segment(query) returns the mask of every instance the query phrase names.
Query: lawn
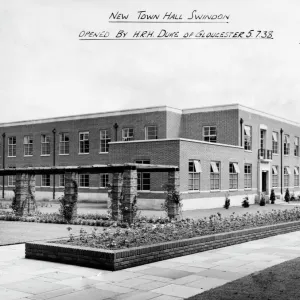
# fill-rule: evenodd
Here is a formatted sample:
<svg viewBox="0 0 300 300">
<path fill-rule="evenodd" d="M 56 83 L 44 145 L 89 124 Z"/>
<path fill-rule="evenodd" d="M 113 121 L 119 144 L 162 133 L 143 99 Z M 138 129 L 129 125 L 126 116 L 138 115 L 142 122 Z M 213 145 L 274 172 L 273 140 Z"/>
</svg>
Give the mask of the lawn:
<svg viewBox="0 0 300 300">
<path fill-rule="evenodd" d="M 300 300 L 300 289 L 299 285 L 300 273 L 300 258 L 294 259 L 252 274 L 219 287 L 205 292 L 187 299 L 192 300 L 239 300 L 250 299 L 261 300 L 265 299 L 276 300 Z"/>
</svg>

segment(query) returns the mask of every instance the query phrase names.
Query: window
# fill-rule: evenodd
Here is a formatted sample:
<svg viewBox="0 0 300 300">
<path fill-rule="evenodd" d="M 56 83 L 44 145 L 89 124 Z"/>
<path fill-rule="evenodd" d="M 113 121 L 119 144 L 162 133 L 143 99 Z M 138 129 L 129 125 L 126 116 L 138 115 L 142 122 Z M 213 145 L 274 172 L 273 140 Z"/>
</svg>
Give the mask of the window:
<svg viewBox="0 0 300 300">
<path fill-rule="evenodd" d="M 286 166 L 285 168 L 284 166 L 284 187 L 289 187 L 289 177 L 291 173 L 290 170 L 290 168 Z"/>
<path fill-rule="evenodd" d="M 150 189 L 150 173 L 144 172 L 138 172 L 137 185 L 137 189 L 141 191 L 149 191 Z M 136 163 L 139 164 L 150 164 L 150 160 L 136 160 Z"/>
<path fill-rule="evenodd" d="M 272 153 L 274 154 L 278 154 L 278 132 L 272 132 Z"/>
<path fill-rule="evenodd" d="M 59 185 L 60 187 L 64 187 L 65 185 L 65 175 L 64 174 L 60 174 L 59 177 Z"/>
<path fill-rule="evenodd" d="M 295 156 L 299 156 L 299 137 L 295 137 L 294 144 L 294 154 Z"/>
<path fill-rule="evenodd" d="M 299 167 L 295 167 L 294 170 L 294 186 L 297 187 L 299 186 Z"/>
<path fill-rule="evenodd" d="M 60 133 L 59 136 L 59 154 L 62 155 L 69 155 L 69 133 Z"/>
<path fill-rule="evenodd" d="M 14 187 L 16 182 L 16 176 L 15 175 L 12 175 L 8 176 L 8 186 L 10 187 Z"/>
<path fill-rule="evenodd" d="M 202 172 L 201 168 L 201 164 L 199 160 L 189 160 L 189 170 L 188 189 L 191 190 L 200 190 L 200 172 Z"/>
<path fill-rule="evenodd" d="M 50 155 L 50 136 L 48 135 L 41 135 L 41 155 L 46 155 L 46 156 Z"/>
<path fill-rule="evenodd" d="M 276 188 L 277 186 L 278 188 L 278 166 L 272 166 L 272 187 Z"/>
<path fill-rule="evenodd" d="M 244 188 L 247 189 L 251 189 L 252 187 L 252 165 L 250 164 L 245 164 L 244 167 Z"/>
<path fill-rule="evenodd" d="M 89 174 L 80 174 L 79 179 L 79 187 L 89 187 L 90 183 L 89 185 Z"/>
<path fill-rule="evenodd" d="M 284 155 L 289 155 L 290 153 L 290 140 L 289 135 L 284 135 Z"/>
<path fill-rule="evenodd" d="M 122 129 L 122 140 L 125 141 L 129 141 L 134 140 L 133 129 L 134 128 L 126 128 Z"/>
<path fill-rule="evenodd" d="M 100 153 L 107 153 L 109 150 L 109 144 L 108 144 L 111 140 L 108 133 L 108 130 L 100 130 Z"/>
<path fill-rule="evenodd" d="M 101 173 L 103 174 L 100 174 L 100 188 L 106 188 L 108 187 L 109 179 L 109 174 L 105 173 Z"/>
<path fill-rule="evenodd" d="M 15 136 L 13 137 L 8 137 L 8 157 L 16 157 L 16 138 Z"/>
<path fill-rule="evenodd" d="M 146 126 L 145 129 L 145 139 L 147 140 L 156 139 L 158 138 L 157 133 L 157 126 Z"/>
<path fill-rule="evenodd" d="M 41 175 L 41 186 L 46 187 L 50 186 L 50 174 L 45 174 Z"/>
<path fill-rule="evenodd" d="M 89 132 L 80 132 L 79 135 L 79 153 L 82 154 L 88 154 L 89 152 Z"/>
<path fill-rule="evenodd" d="M 33 154 L 33 137 L 31 136 L 24 136 L 24 156 L 32 156 Z"/>
<path fill-rule="evenodd" d="M 240 173 L 239 168 L 237 163 L 229 163 L 229 189 L 238 189 L 238 173 Z"/>
<path fill-rule="evenodd" d="M 250 126 L 245 125 L 244 128 L 244 149 L 247 150 L 252 150 L 252 127 Z"/>
<path fill-rule="evenodd" d="M 264 129 L 260 129 L 260 149 L 264 149 L 267 147 L 265 146 L 266 140 L 266 130 Z"/>
<path fill-rule="evenodd" d="M 211 162 L 210 165 L 210 190 L 220 190 L 220 162 Z"/>
<path fill-rule="evenodd" d="M 210 142 L 212 143 L 216 143 L 217 141 L 217 136 L 216 127 L 214 126 L 204 126 L 203 129 L 203 137 L 204 141 Z"/>
</svg>

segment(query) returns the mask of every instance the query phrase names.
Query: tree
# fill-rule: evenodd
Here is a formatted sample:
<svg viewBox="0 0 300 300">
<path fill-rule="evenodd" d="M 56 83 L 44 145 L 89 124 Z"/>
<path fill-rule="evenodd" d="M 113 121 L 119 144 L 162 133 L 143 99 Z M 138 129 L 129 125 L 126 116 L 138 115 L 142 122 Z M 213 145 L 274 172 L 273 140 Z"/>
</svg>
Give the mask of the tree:
<svg viewBox="0 0 300 300">
<path fill-rule="evenodd" d="M 287 187 L 284 198 L 286 202 L 288 202 L 289 204 L 290 199 L 290 195 L 289 190 Z"/>
<path fill-rule="evenodd" d="M 270 198 L 271 204 L 274 204 L 276 199 L 275 193 L 273 188 L 271 191 Z"/>
</svg>

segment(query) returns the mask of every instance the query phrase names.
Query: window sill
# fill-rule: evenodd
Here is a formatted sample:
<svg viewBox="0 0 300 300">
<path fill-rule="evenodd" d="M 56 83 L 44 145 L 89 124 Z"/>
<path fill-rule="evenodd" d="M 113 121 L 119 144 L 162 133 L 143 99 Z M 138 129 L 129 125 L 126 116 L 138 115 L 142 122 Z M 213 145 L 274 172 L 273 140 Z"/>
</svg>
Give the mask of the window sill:
<svg viewBox="0 0 300 300">
<path fill-rule="evenodd" d="M 34 155 L 24 155 L 24 157 L 32 157 Z"/>
<path fill-rule="evenodd" d="M 89 153 L 78 153 L 78 155 L 87 155 L 91 153 Z"/>
<path fill-rule="evenodd" d="M 99 187 L 99 189 L 104 190 L 108 189 L 108 187 Z"/>
<path fill-rule="evenodd" d="M 238 191 L 238 189 L 229 189 L 229 191 Z"/>
<path fill-rule="evenodd" d="M 89 189 L 90 187 L 89 186 L 87 187 L 79 186 L 80 189 Z"/>
<path fill-rule="evenodd" d="M 278 156 L 280 154 L 278 153 L 272 153 L 272 155 Z"/>
<path fill-rule="evenodd" d="M 109 154 L 109 152 L 100 152 L 97 154 Z"/>
<path fill-rule="evenodd" d="M 39 187 L 44 188 L 50 188 L 51 186 L 52 185 L 46 186 L 42 186 L 42 185 Z"/>
<path fill-rule="evenodd" d="M 15 158 L 17 156 L 6 156 L 9 158 Z"/>
<path fill-rule="evenodd" d="M 217 193 L 222 191 L 219 189 L 217 190 L 210 190 L 211 193 Z"/>
<path fill-rule="evenodd" d="M 44 157 L 50 157 L 50 154 L 42 154 L 39 156 Z"/>
<path fill-rule="evenodd" d="M 68 156 L 70 154 L 58 154 L 61 156 Z"/>
<path fill-rule="evenodd" d="M 201 191 L 199 190 L 189 190 L 188 193 L 199 193 Z"/>
<path fill-rule="evenodd" d="M 251 191 L 253 189 L 251 188 L 244 188 L 245 191 Z"/>
<path fill-rule="evenodd" d="M 149 190 L 139 190 L 136 192 L 141 193 L 149 193 L 151 191 Z"/>
<path fill-rule="evenodd" d="M 253 151 L 252 150 L 248 150 L 244 149 L 244 152 L 253 153 Z"/>
</svg>

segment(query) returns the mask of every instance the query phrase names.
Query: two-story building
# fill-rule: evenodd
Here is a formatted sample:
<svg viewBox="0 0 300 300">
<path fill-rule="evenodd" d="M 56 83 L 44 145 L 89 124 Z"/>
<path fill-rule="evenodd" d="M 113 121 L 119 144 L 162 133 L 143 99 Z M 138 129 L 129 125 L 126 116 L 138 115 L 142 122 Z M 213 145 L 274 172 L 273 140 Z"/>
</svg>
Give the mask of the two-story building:
<svg viewBox="0 0 300 300">
<path fill-rule="evenodd" d="M 132 163 L 178 165 L 180 170 L 180 190 L 183 201 L 183 209 L 220 207 L 224 205 L 225 193 L 229 193 L 232 205 L 241 205 L 244 196 L 248 195 L 251 204 L 254 198 L 262 192 L 269 195 L 272 188 L 276 194 L 283 194 L 287 188 L 296 194 L 300 193 L 299 180 L 299 147 L 300 125 L 295 122 L 271 115 L 237 104 L 181 110 L 164 106 L 138 109 L 27 121 L 0 124 L 1 143 L 0 160 L 0 168 L 9 168 L 34 166 L 83 165 L 120 163 Z M 167 174 L 138 173 L 139 204 L 141 208 L 159 208 L 164 198 L 162 186 L 167 181 Z M 110 179 L 110 174 L 81 174 L 79 182 L 80 199 L 107 199 L 107 189 Z M 52 199 L 53 194 L 57 197 L 62 194 L 64 183 L 64 174 L 52 176 L 47 175 L 37 176 L 36 197 Z M 7 176 L 4 180 L 5 197 L 11 197 L 15 179 L 14 176 Z"/>
</svg>

